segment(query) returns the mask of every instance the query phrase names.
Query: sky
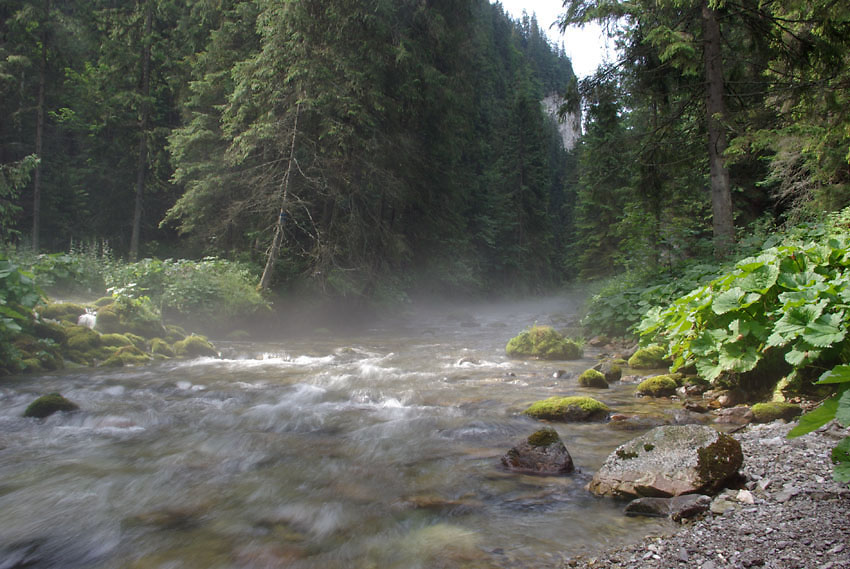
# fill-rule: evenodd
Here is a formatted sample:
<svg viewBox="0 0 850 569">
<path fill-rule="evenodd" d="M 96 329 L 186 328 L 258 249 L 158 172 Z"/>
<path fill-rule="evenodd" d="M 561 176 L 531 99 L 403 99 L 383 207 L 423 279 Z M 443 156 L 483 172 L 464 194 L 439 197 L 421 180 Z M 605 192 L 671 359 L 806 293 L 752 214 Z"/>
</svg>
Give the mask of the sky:
<svg viewBox="0 0 850 569">
<path fill-rule="evenodd" d="M 595 25 L 587 25 L 582 28 L 569 28 L 564 35 L 555 27 L 549 27 L 558 17 L 562 11 L 562 0 L 500 0 L 503 7 L 514 19 L 520 18 L 524 9 L 530 15 L 534 12 L 541 28 L 547 31 L 550 39 L 559 45 L 563 42 L 567 55 L 571 59 L 574 72 L 580 79 L 593 73 L 598 65 L 604 60 L 607 52 L 606 39 L 599 26 Z"/>
</svg>

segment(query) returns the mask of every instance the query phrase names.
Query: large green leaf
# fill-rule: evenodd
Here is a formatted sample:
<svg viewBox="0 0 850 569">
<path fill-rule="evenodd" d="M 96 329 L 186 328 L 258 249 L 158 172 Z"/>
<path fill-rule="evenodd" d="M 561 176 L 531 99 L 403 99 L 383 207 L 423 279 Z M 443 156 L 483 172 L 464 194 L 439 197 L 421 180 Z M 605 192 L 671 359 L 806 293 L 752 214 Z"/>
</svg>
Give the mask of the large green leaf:
<svg viewBox="0 0 850 569">
<path fill-rule="evenodd" d="M 839 365 L 822 374 L 817 382 L 819 384 L 827 384 L 850 383 L 850 365 Z"/>
<path fill-rule="evenodd" d="M 839 423 L 845 427 L 850 426 L 850 389 L 845 389 L 839 398 L 838 405 L 835 416 Z"/>
<path fill-rule="evenodd" d="M 719 354 L 719 365 L 725 371 L 732 371 L 742 373 L 749 371 L 755 368 L 761 358 L 760 353 L 756 351 L 755 347 L 738 343 L 722 345 Z"/>
<path fill-rule="evenodd" d="M 745 274 L 738 282 L 739 287 L 748 292 L 755 292 L 764 293 L 776 283 L 780 268 L 773 264 L 763 264 Z"/>
<path fill-rule="evenodd" d="M 716 314 L 721 315 L 734 310 L 738 310 L 741 306 L 740 302 L 745 293 L 745 291 L 738 287 L 734 287 L 717 295 L 712 302 L 712 309 Z"/>
<path fill-rule="evenodd" d="M 846 331 L 842 329 L 841 325 L 843 313 L 840 314 L 833 314 L 823 315 L 814 322 L 805 327 L 802 336 L 803 340 L 815 347 L 823 348 L 831 346 L 840 342 L 846 337 Z"/>
<path fill-rule="evenodd" d="M 768 339 L 768 345 L 773 346 L 781 346 L 803 334 L 807 326 L 811 325 L 822 313 L 825 306 L 825 302 L 806 305 L 790 308 L 775 325 L 774 332 Z"/>
<path fill-rule="evenodd" d="M 833 450 L 831 454 L 831 458 L 834 464 L 833 478 L 839 482 L 845 483 L 850 482 L 850 437 L 845 437 Z"/>
<path fill-rule="evenodd" d="M 839 403 L 840 395 L 836 395 L 824 401 L 815 409 L 801 416 L 797 426 L 790 430 L 787 436 L 791 438 L 797 437 L 813 431 L 830 422 L 835 418 Z"/>
</svg>

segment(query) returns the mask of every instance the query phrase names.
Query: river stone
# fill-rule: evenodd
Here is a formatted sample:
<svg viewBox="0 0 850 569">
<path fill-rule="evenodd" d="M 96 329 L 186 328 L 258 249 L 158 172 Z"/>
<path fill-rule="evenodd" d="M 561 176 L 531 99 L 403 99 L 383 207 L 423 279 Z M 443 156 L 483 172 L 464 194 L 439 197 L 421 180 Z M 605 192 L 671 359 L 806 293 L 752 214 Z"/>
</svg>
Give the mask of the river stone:
<svg viewBox="0 0 850 569">
<path fill-rule="evenodd" d="M 511 471 L 547 475 L 564 474 L 574 471 L 574 466 L 571 457 L 560 437 L 554 429 L 546 428 L 537 431 L 508 451 L 501 459 L 503 465 Z"/>
<path fill-rule="evenodd" d="M 733 476 L 742 465 L 743 459 L 740 443 L 730 436 L 703 425 L 671 425 L 658 427 L 618 447 L 607 459 L 588 485 L 588 490 L 597 495 L 622 498 L 651 497 L 668 497 L 696 493 L 711 493 L 721 488 L 726 480 Z"/>
<path fill-rule="evenodd" d="M 676 521 L 692 517 L 708 510 L 711 504 L 711 498 L 705 495 L 697 494 L 690 494 L 669 498 L 647 497 L 639 498 L 632 501 L 627 505 L 624 511 L 627 515 L 659 517 L 669 517 Z"/>
</svg>

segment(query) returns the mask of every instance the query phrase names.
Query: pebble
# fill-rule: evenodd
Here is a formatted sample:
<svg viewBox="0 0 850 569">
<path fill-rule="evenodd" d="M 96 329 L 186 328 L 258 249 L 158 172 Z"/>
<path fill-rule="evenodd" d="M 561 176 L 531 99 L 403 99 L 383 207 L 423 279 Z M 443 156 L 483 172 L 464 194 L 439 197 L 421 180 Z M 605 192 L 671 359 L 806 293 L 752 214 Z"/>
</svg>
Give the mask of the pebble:
<svg viewBox="0 0 850 569">
<path fill-rule="evenodd" d="M 754 567 L 768 569 L 850 569 L 850 526 L 847 515 L 850 510 L 850 486 L 832 481 L 831 451 L 841 436 L 850 434 L 850 430 L 834 426 L 789 441 L 785 436 L 792 426 L 780 421 L 764 425 L 752 425 L 733 434 L 742 444 L 744 462 L 741 471 L 746 489 L 722 494 L 712 502 L 712 511 L 722 509 L 723 514 L 706 513 L 702 518 L 687 523 L 671 534 L 649 537 L 642 541 L 610 550 L 587 552 L 594 559 L 591 564 L 585 556 L 568 557 L 563 567 L 606 569 L 638 568 L 643 569 L 668 569 L 674 567 L 701 569 L 733 569 Z"/>
</svg>

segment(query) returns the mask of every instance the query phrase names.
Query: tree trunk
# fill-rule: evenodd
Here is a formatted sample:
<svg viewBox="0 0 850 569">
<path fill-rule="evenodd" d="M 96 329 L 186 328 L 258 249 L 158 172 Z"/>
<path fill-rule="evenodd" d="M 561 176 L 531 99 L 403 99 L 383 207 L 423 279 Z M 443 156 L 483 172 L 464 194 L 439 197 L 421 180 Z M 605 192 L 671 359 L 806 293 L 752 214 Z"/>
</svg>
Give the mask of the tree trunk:
<svg viewBox="0 0 850 569">
<path fill-rule="evenodd" d="M 148 0 L 146 7 L 144 34 L 142 40 L 143 44 L 142 59 L 142 78 L 140 90 L 141 97 L 139 145 L 137 167 L 137 175 L 135 191 L 135 201 L 129 255 L 130 261 L 135 261 L 138 257 L 142 212 L 142 203 L 143 199 L 147 164 L 147 144 L 146 137 L 150 114 L 148 101 L 150 93 L 151 40 L 153 11 L 152 0 Z"/>
<path fill-rule="evenodd" d="M 38 252 L 40 245 L 40 220 L 41 198 L 41 168 L 44 132 L 45 98 L 47 63 L 47 26 L 50 15 L 51 4 L 50 0 L 46 0 L 44 18 L 41 27 L 41 60 L 39 68 L 39 75 L 37 109 L 35 144 L 35 153 L 38 160 L 35 167 L 33 181 L 33 208 L 32 251 Z"/>
<path fill-rule="evenodd" d="M 271 287 L 273 271 L 276 262 L 279 257 L 280 250 L 283 240 L 283 233 L 286 216 L 287 200 L 290 179 L 293 168 L 295 147 L 300 109 L 300 103 L 298 103 L 296 108 L 287 167 L 282 184 L 282 193 L 279 211 L 275 226 L 275 230 L 273 240 L 268 253 L 266 262 L 259 286 L 259 290 L 267 290 Z"/>
<path fill-rule="evenodd" d="M 723 155 L 727 147 L 727 142 L 723 124 L 726 115 L 723 97 L 724 87 L 720 29 L 715 12 L 704 0 L 702 6 L 702 15 L 705 41 L 704 54 L 706 89 L 706 102 L 709 162 L 710 166 L 710 182 L 712 201 L 714 246 L 715 256 L 720 257 L 724 256 L 729 252 L 734 241 L 734 224 L 732 207 L 730 178 L 728 169 L 725 165 Z"/>
</svg>

